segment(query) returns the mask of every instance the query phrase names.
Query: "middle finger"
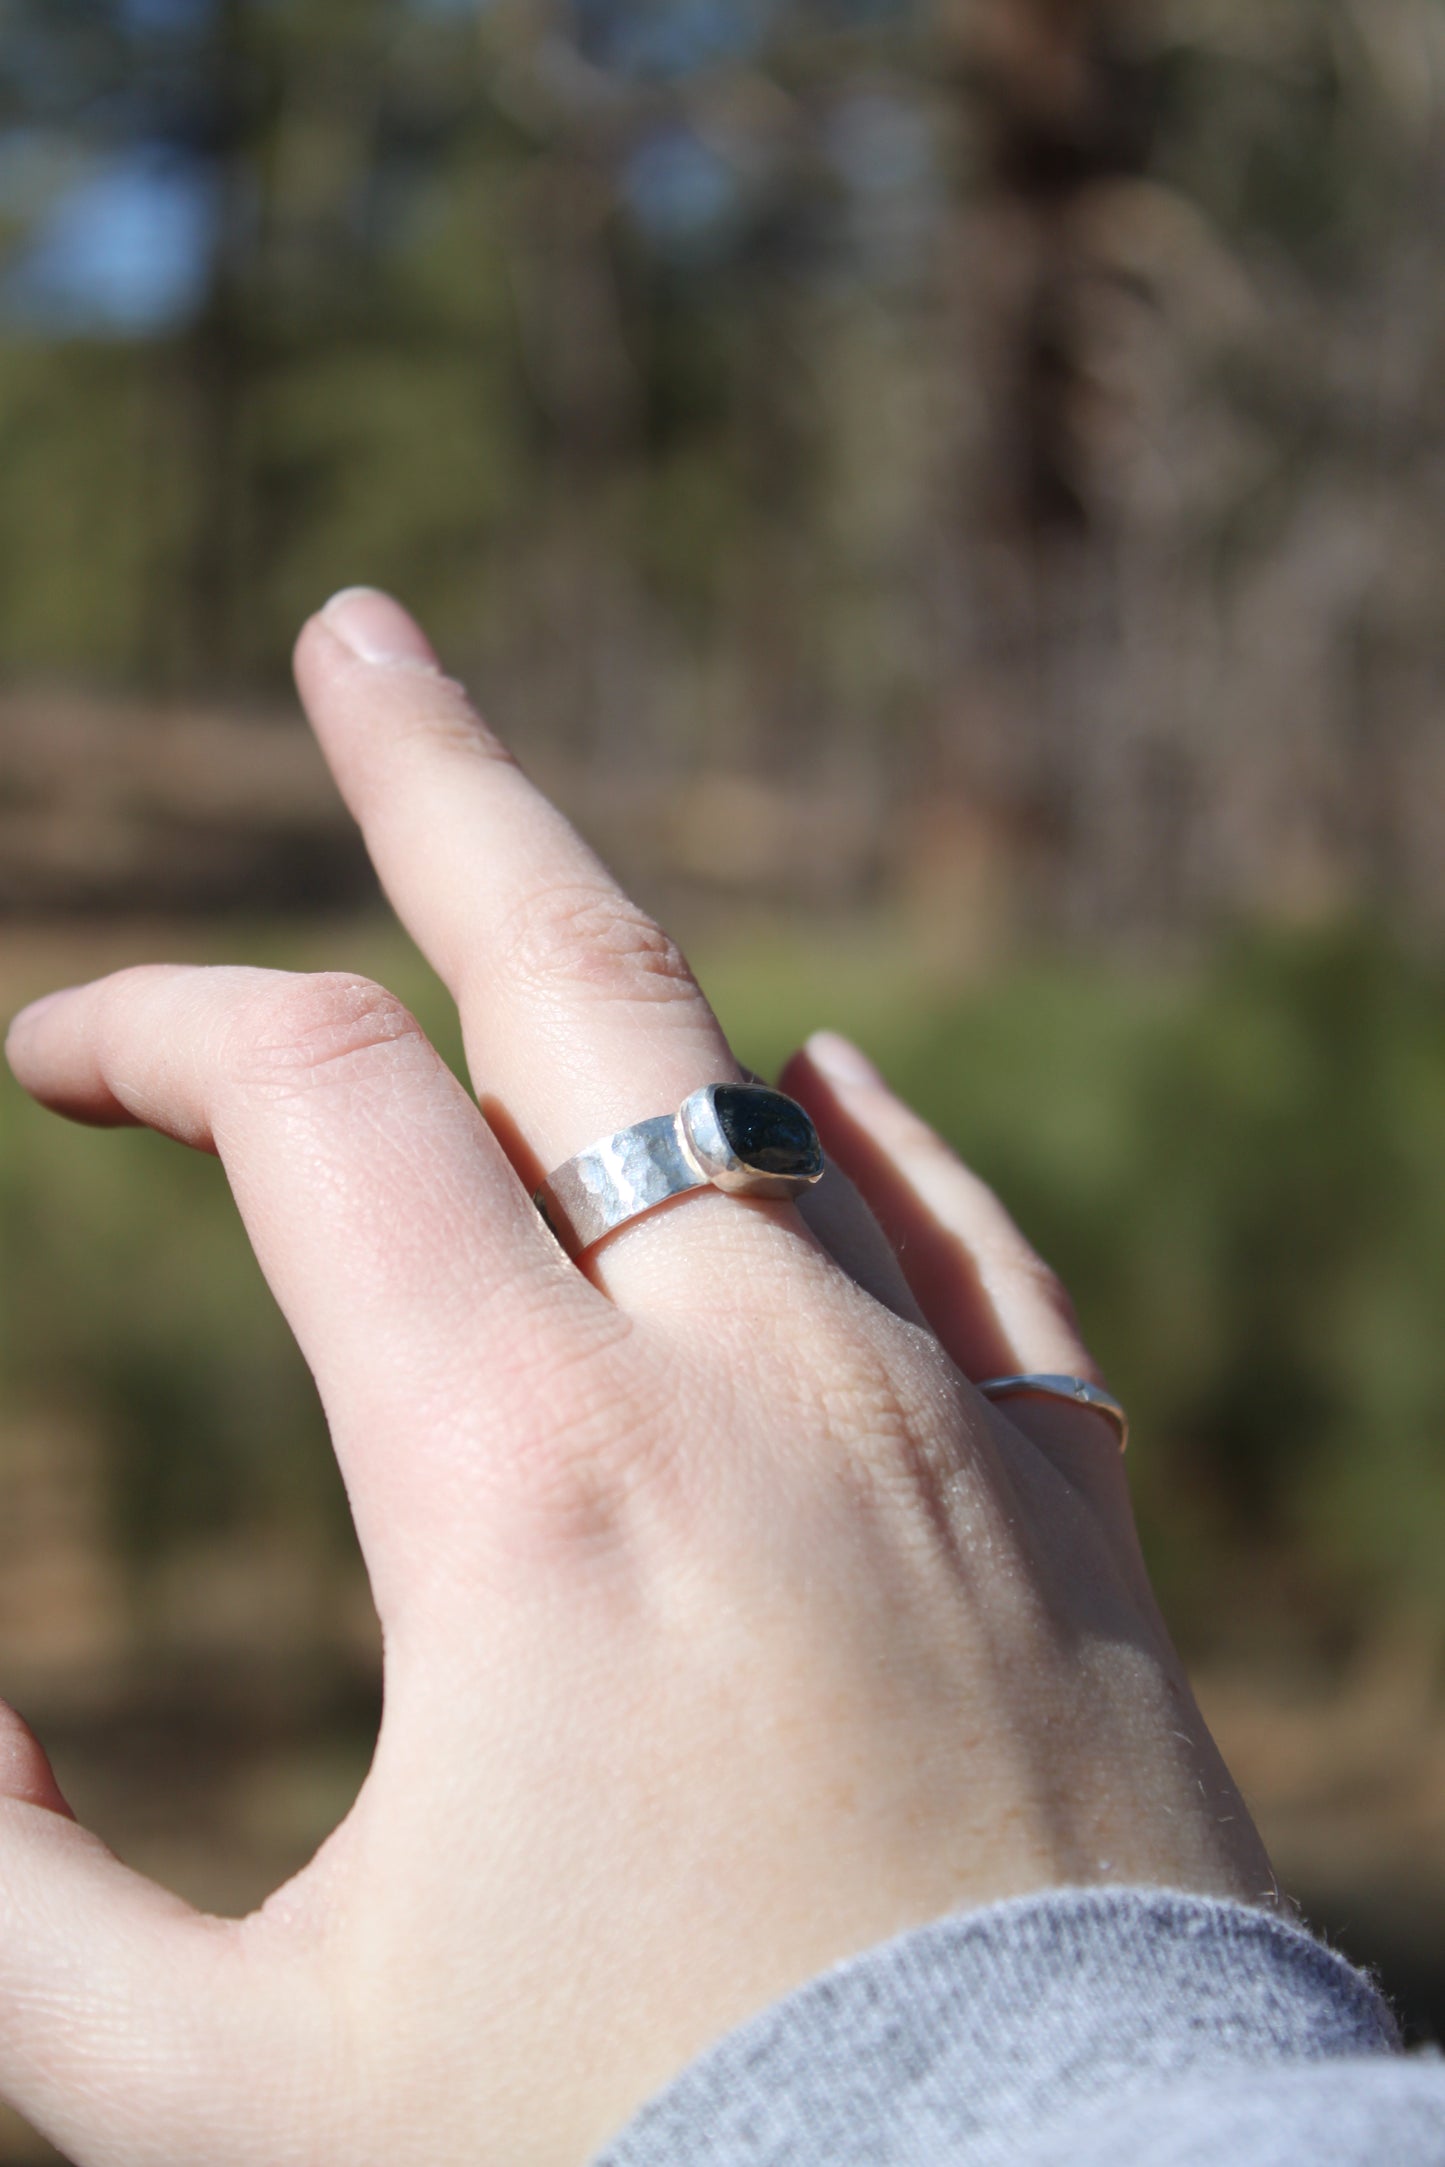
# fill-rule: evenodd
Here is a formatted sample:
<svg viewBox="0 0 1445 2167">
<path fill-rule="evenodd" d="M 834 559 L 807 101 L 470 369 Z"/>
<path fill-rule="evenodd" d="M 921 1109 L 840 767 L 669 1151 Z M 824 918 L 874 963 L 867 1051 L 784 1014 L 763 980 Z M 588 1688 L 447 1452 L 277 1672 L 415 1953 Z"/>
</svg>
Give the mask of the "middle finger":
<svg viewBox="0 0 1445 2167">
<path fill-rule="evenodd" d="M 562 1162 L 613 1131 L 677 1108 L 693 1090 L 740 1074 L 719 1024 L 675 944 L 625 896 L 598 858 L 512 761 L 473 710 L 463 690 L 442 674 L 430 645 L 408 614 L 384 595 L 361 589 L 338 597 L 306 628 L 296 654 L 298 681 L 313 725 L 394 907 L 457 1001 L 472 1079 L 523 1180 L 533 1188 Z M 704 1194 L 612 1237 L 598 1263 L 614 1290 L 618 1273 L 672 1287 L 681 1258 L 704 1257 L 715 1274 L 720 1254 L 763 1243 L 813 1246 L 790 1208 Z M 706 1212 L 713 1222 L 705 1239 L 696 1215 Z"/>
</svg>

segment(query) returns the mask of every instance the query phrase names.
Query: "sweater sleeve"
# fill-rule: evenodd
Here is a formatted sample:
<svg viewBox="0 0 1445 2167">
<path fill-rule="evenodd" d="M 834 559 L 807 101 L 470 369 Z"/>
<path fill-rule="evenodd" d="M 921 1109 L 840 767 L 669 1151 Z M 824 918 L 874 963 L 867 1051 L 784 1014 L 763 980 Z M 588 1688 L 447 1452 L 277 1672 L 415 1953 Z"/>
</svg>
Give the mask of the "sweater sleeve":
<svg viewBox="0 0 1445 2167">
<path fill-rule="evenodd" d="M 1199 1897 L 1143 1889 L 1057 1891 L 942 1920 L 859 1957 L 803 1987 L 714 2046 L 644 2108 L 593 2167 L 1069 2167 L 1406 2167 L 1445 2167 L 1445 2059 L 1404 2055 L 1393 2016 L 1368 1979 L 1308 1934 L 1272 1913 Z"/>
</svg>

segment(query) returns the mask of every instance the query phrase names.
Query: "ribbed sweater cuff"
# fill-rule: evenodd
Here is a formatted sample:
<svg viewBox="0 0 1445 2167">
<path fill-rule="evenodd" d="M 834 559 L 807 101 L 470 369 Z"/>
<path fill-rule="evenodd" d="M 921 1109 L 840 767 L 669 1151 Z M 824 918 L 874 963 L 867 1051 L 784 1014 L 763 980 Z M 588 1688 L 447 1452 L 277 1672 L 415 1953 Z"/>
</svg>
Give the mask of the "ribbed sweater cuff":
<svg viewBox="0 0 1445 2167">
<path fill-rule="evenodd" d="M 1228 2074 L 1399 2051 L 1395 2021 L 1368 1979 L 1301 1929 L 1264 1910 L 1152 1889 L 1053 1891 L 942 1920 L 860 1956 L 806 1985 L 719 2042 L 646 2107 L 598 2158 L 599 2167 L 875 2167 L 893 2163 L 967 2161 L 971 2167 L 1019 2159 L 1029 2136 L 1098 2107 Z"/>
</svg>

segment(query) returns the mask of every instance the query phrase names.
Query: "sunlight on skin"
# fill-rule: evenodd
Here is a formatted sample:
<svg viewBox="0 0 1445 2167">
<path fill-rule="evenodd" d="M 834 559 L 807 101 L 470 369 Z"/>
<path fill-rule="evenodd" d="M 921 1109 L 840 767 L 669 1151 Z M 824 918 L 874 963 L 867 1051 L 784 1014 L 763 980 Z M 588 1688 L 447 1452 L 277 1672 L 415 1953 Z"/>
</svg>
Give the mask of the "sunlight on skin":
<svg viewBox="0 0 1445 2167">
<path fill-rule="evenodd" d="M 396 997 L 354 973 L 140 967 L 17 1018 L 8 1056 L 27 1090 L 77 1121 L 144 1124 L 220 1156 L 261 1266 L 317 1381 L 386 1640 L 386 1712 L 374 1766 L 346 1823 L 274 1903 L 237 1924 L 205 1919 L 122 1867 L 58 1811 L 28 1738 L 16 1731 L 15 1795 L 0 1810 L 0 2087 L 82 2167 L 271 2167 L 288 2159 L 574 2167 L 711 2039 L 834 1961 L 944 1912 L 1066 1882 L 1139 1881 L 1268 1900 L 1270 1867 L 1192 1701 L 1142 1573 L 1119 1455 L 1096 1416 L 991 1409 L 963 1373 L 981 1347 L 1016 1368 L 1090 1370 L 1067 1300 L 989 1196 L 872 1076 L 819 1045 L 791 1074 L 847 1174 L 823 1243 L 793 1207 L 704 1193 L 626 1227 L 574 1269 L 545 1231 L 527 1193 L 530 1174 L 738 1069 L 680 954 L 513 765 L 396 604 L 365 592 L 341 598 L 302 637 L 297 675 L 317 733 L 394 906 L 457 1000 L 470 1073 L 491 1125 Z M 901 1240 L 967 1266 L 905 1285 L 880 1247 L 879 1216 Z M 677 1919 L 689 1920 L 687 1977 L 676 1966 Z"/>
</svg>

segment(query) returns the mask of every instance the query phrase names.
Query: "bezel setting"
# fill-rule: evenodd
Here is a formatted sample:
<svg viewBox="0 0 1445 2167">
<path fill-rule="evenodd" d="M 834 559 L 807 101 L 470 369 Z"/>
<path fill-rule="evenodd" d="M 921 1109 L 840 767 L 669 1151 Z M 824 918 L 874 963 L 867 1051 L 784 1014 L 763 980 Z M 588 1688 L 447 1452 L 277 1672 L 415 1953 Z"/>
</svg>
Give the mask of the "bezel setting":
<svg viewBox="0 0 1445 2167">
<path fill-rule="evenodd" d="M 684 1150 L 706 1180 L 723 1192 L 771 1198 L 794 1198 L 819 1182 L 824 1171 L 824 1156 L 812 1119 L 796 1101 L 766 1086 L 747 1084 L 714 1084 L 691 1095 L 678 1112 L 678 1136 Z"/>
</svg>

